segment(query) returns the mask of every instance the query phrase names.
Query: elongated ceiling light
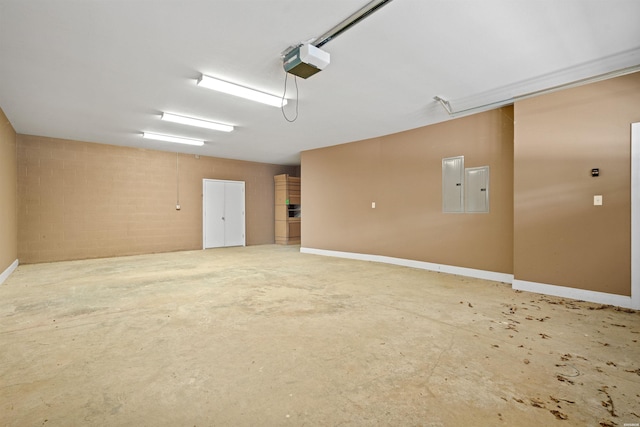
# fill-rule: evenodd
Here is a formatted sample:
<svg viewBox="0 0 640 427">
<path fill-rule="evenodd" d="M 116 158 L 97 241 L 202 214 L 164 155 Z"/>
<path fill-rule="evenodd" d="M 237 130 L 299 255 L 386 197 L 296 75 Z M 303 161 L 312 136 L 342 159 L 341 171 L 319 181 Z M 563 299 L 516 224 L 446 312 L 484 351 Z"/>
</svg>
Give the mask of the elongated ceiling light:
<svg viewBox="0 0 640 427">
<path fill-rule="evenodd" d="M 159 134 L 147 132 L 143 132 L 143 138 L 158 140 L 168 142 L 178 143 L 192 145 L 201 146 L 205 145 L 203 140 L 188 138 Z"/>
<path fill-rule="evenodd" d="M 230 125 L 222 124 L 206 120 L 177 115 L 170 113 L 164 112 L 161 117 L 162 120 L 176 123 L 199 127 L 215 130 L 226 132 L 230 132 L 234 130 L 234 127 Z"/>
<path fill-rule="evenodd" d="M 197 85 L 203 87 L 221 92 L 240 97 L 258 102 L 276 107 L 280 107 L 287 104 L 287 100 L 282 97 L 269 94 L 242 86 L 207 76 L 203 74 L 197 81 Z"/>
</svg>

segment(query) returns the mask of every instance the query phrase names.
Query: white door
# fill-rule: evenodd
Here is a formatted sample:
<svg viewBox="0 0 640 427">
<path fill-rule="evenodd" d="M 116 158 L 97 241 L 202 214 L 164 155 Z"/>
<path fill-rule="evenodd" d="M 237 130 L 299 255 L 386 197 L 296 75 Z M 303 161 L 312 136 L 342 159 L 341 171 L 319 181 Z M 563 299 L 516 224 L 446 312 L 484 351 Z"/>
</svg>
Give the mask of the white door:
<svg viewBox="0 0 640 427">
<path fill-rule="evenodd" d="M 224 218 L 225 212 L 225 184 L 223 181 L 203 180 L 203 222 L 204 248 L 220 247 L 225 246 L 225 222 Z"/>
<path fill-rule="evenodd" d="M 203 184 L 203 248 L 209 248 L 231 246 L 245 246 L 245 213 L 244 182 L 212 180 L 204 179 Z"/>
<path fill-rule="evenodd" d="M 244 190 L 245 182 L 227 182 L 225 185 L 225 212 L 224 216 L 225 230 L 225 246 L 245 246 L 245 217 L 244 213 L 245 205 Z"/>
</svg>

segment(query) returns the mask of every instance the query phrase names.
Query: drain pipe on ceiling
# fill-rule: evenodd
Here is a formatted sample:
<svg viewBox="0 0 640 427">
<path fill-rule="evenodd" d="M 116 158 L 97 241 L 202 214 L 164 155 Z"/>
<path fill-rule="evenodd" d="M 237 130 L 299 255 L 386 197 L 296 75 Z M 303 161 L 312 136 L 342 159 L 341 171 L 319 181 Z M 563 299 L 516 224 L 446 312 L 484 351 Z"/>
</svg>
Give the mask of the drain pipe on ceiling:
<svg viewBox="0 0 640 427">
<path fill-rule="evenodd" d="M 567 89 L 587 84 L 622 76 L 640 71 L 640 65 L 633 66 L 620 69 L 593 76 L 535 91 L 514 97 L 477 106 L 457 111 L 453 111 L 450 101 L 438 96 L 434 96 L 434 100 L 440 103 L 440 104 L 450 116 L 455 116 L 461 114 L 472 112 L 478 112 L 501 107 L 522 100 L 536 96 L 553 93 L 563 89 Z"/>
<path fill-rule="evenodd" d="M 312 45 L 318 48 L 329 42 L 350 28 L 392 1 L 393 0 L 375 0 L 370 2 L 344 20 L 320 36 L 313 39 Z"/>
</svg>

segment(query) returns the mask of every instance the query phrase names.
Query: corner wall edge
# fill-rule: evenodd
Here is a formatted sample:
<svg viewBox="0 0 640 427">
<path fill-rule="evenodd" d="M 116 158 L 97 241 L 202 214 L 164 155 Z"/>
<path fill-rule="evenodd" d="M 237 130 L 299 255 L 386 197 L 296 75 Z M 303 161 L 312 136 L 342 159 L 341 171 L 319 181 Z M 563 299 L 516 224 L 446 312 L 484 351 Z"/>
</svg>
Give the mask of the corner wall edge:
<svg viewBox="0 0 640 427">
<path fill-rule="evenodd" d="M 0 274 L 0 285 L 4 283 L 4 282 L 17 268 L 19 264 L 19 260 L 17 259 L 12 263 L 1 273 Z"/>
</svg>

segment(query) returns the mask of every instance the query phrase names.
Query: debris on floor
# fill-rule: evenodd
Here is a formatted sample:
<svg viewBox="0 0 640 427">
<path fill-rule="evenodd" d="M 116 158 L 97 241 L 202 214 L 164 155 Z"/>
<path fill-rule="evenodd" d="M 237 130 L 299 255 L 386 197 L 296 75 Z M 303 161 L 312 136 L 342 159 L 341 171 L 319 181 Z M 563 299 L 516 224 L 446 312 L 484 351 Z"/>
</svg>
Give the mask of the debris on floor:
<svg viewBox="0 0 640 427">
<path fill-rule="evenodd" d="M 557 410 L 550 410 L 551 413 L 558 419 L 563 420 L 567 420 L 568 418 L 569 417 L 565 414 Z"/>
<path fill-rule="evenodd" d="M 616 415 L 613 401 L 608 391 L 608 386 L 604 386 L 597 390 L 598 391 L 605 394 L 607 398 L 607 400 L 601 402 L 603 407 L 605 407 L 608 411 L 612 417 L 618 417 L 618 415 Z"/>
<path fill-rule="evenodd" d="M 556 377 L 558 381 L 565 382 L 569 384 L 574 384 L 574 381 L 567 378 L 567 377 L 558 374 Z"/>
</svg>

